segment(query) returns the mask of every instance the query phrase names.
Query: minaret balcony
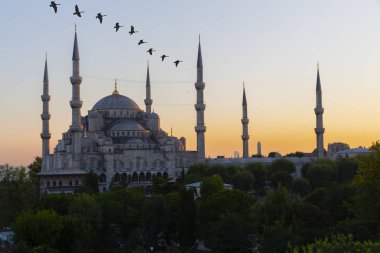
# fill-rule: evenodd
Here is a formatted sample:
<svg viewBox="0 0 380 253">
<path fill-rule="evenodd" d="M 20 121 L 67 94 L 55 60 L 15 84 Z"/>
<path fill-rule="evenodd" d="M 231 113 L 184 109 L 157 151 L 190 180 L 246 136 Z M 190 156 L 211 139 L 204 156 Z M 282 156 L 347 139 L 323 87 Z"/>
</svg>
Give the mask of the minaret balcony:
<svg viewBox="0 0 380 253">
<path fill-rule="evenodd" d="M 81 108 L 83 103 L 83 101 L 81 100 L 77 101 L 71 100 L 70 103 L 71 108 Z"/>
<path fill-rule="evenodd" d="M 205 104 L 196 104 L 194 105 L 196 110 L 197 111 L 204 111 L 206 106 Z"/>
<path fill-rule="evenodd" d="M 71 79 L 70 80 L 73 85 L 77 84 L 81 84 L 82 80 L 82 77 L 78 76 L 73 76 L 69 78 Z"/>
<path fill-rule="evenodd" d="M 316 107 L 315 109 L 314 107 L 315 114 L 323 114 L 324 112 L 324 108 L 322 107 Z"/>
<path fill-rule="evenodd" d="M 249 123 L 249 119 L 245 118 L 247 119 L 242 118 L 244 119 L 241 119 L 242 124 L 248 124 Z"/>
<path fill-rule="evenodd" d="M 245 141 L 249 140 L 249 137 L 251 136 L 247 135 L 241 135 L 242 140 Z"/>
<path fill-rule="evenodd" d="M 153 100 L 151 99 L 144 99 L 145 105 L 149 106 L 152 105 Z"/>
<path fill-rule="evenodd" d="M 196 90 L 203 90 L 205 87 L 205 83 L 203 82 L 196 82 L 195 85 Z"/>
<path fill-rule="evenodd" d="M 325 132 L 325 128 L 315 128 L 315 133 L 318 134 L 323 134 Z"/>
<path fill-rule="evenodd" d="M 50 120 L 51 116 L 49 113 L 44 113 L 42 114 L 41 115 L 41 119 L 44 120 Z"/>
<path fill-rule="evenodd" d="M 41 99 L 43 102 L 47 102 L 51 100 L 49 99 L 52 98 L 48 95 L 43 95 L 42 94 Z"/>
<path fill-rule="evenodd" d="M 195 131 L 198 133 L 205 132 L 206 130 L 206 126 L 195 126 Z"/>
<path fill-rule="evenodd" d="M 43 139 L 50 139 L 51 137 L 51 133 L 46 133 L 44 132 L 40 134 L 42 140 Z"/>
</svg>

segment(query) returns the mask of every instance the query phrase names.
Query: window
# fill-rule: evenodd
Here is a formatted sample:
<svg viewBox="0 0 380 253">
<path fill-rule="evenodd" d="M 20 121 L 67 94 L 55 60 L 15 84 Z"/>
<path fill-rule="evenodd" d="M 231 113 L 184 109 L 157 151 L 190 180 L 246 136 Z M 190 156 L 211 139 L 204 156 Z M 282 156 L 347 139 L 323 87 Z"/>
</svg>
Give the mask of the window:
<svg viewBox="0 0 380 253">
<path fill-rule="evenodd" d="M 62 186 L 62 181 L 59 181 L 59 186 Z"/>
<path fill-rule="evenodd" d="M 50 181 L 47 181 L 47 187 L 50 187 Z"/>
<path fill-rule="evenodd" d="M 53 181 L 53 186 L 56 186 L 56 181 Z"/>
<path fill-rule="evenodd" d="M 69 186 L 72 186 L 72 180 L 69 181 Z"/>
<path fill-rule="evenodd" d="M 75 180 L 75 184 L 77 187 L 78 183 L 78 180 Z"/>
</svg>

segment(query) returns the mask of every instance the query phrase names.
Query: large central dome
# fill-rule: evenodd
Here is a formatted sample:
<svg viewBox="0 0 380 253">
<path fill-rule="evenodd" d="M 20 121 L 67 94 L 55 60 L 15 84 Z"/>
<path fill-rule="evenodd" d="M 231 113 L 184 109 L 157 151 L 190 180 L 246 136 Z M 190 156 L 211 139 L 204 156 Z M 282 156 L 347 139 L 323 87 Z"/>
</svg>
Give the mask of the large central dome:
<svg viewBox="0 0 380 253">
<path fill-rule="evenodd" d="M 94 105 L 93 110 L 100 110 L 117 109 L 138 110 L 140 110 L 139 106 L 131 99 L 125 96 L 117 94 L 113 94 L 105 97 L 100 100 Z"/>
</svg>

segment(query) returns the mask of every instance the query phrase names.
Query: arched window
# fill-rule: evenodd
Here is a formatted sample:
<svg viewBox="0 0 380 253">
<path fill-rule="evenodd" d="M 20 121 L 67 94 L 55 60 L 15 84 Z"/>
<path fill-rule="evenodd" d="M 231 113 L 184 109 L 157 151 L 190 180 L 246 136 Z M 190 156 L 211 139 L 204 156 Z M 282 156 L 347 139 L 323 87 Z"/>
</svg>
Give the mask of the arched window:
<svg viewBox="0 0 380 253">
<path fill-rule="evenodd" d="M 105 183 L 106 181 L 106 175 L 103 173 L 102 173 L 99 178 L 100 183 Z"/>
<path fill-rule="evenodd" d="M 144 173 L 140 173 L 139 178 L 139 182 L 141 182 L 145 181 L 145 177 Z"/>
<path fill-rule="evenodd" d="M 133 172 L 132 178 L 132 182 L 137 182 L 138 180 L 138 176 L 136 172 L 134 174 Z"/>
</svg>

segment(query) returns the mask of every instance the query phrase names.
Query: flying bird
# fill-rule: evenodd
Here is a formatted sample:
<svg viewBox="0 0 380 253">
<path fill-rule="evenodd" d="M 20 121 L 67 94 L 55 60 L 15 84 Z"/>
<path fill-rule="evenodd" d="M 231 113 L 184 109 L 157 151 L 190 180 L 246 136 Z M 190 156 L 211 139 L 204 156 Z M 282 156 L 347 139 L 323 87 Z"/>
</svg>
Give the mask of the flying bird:
<svg viewBox="0 0 380 253">
<path fill-rule="evenodd" d="M 100 24 L 102 24 L 103 20 L 103 17 L 107 15 L 103 15 L 100 13 L 98 13 L 96 17 L 98 19 L 99 19 Z"/>
<path fill-rule="evenodd" d="M 118 22 L 117 22 L 114 27 L 116 30 L 116 32 L 122 27 L 124 26 L 120 26 Z"/>
<path fill-rule="evenodd" d="M 163 62 L 165 58 L 168 57 L 170 56 L 168 56 L 164 54 L 164 55 L 160 56 L 160 57 L 162 60 Z"/>
<path fill-rule="evenodd" d="M 57 6 L 61 4 L 59 4 L 55 3 L 55 1 L 51 1 L 51 4 L 49 6 L 53 8 L 55 13 L 57 13 Z"/>
<path fill-rule="evenodd" d="M 177 68 L 178 66 L 178 64 L 183 61 L 179 60 L 177 60 L 172 63 L 174 63 Z"/>
<path fill-rule="evenodd" d="M 138 43 L 139 47 L 141 44 L 147 43 L 148 42 L 144 42 L 142 38 Z"/>
<path fill-rule="evenodd" d="M 147 51 L 151 56 L 153 53 L 153 52 L 157 51 L 152 48 L 151 48 L 148 50 Z"/>
<path fill-rule="evenodd" d="M 75 5 L 75 13 L 74 11 L 73 15 L 78 15 L 76 16 L 81 17 L 81 13 L 85 13 L 83 12 L 84 11 L 80 12 L 78 5 Z"/>
<path fill-rule="evenodd" d="M 130 35 L 134 35 L 133 34 L 138 32 L 137 30 L 136 32 L 134 26 L 131 26 L 129 33 Z"/>
</svg>

